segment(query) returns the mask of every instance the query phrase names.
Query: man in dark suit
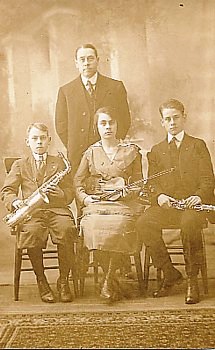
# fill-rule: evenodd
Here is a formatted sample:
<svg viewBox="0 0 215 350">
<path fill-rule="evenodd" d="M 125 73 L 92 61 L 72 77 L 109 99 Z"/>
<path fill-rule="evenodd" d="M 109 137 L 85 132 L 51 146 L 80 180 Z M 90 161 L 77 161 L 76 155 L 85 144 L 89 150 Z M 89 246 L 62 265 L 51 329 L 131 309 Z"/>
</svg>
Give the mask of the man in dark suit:
<svg viewBox="0 0 215 350">
<path fill-rule="evenodd" d="M 56 107 L 56 120 L 55 118 L 56 131 L 67 150 L 69 159 L 72 165 L 73 172 L 75 172 L 79 164 L 82 154 L 89 146 L 98 140 L 98 136 L 93 129 L 93 117 L 96 110 L 101 107 L 108 106 L 116 108 L 119 116 L 119 124 L 118 137 L 124 139 L 130 126 L 130 114 L 127 99 L 127 93 L 122 81 L 115 80 L 101 74 L 97 71 L 99 60 L 96 48 L 89 43 L 77 48 L 75 55 L 75 62 L 80 74 L 76 79 L 63 86 L 59 89 Z"/>
<path fill-rule="evenodd" d="M 154 266 L 162 269 L 164 276 L 163 282 L 160 288 L 154 292 L 154 297 L 158 297 L 168 295 L 170 289 L 173 285 L 182 281 L 182 275 L 172 264 L 171 260 L 162 237 L 162 229 L 172 224 L 179 225 L 184 249 L 185 265 L 187 277 L 187 290 L 185 298 L 185 304 L 193 304 L 199 302 L 199 292 L 197 280 L 201 260 L 202 246 L 202 242 L 201 231 L 202 223 L 205 219 L 205 214 L 192 209 L 193 206 L 203 203 L 210 203 L 213 197 L 214 185 L 214 177 L 212 164 L 210 154 L 204 141 L 198 138 L 193 137 L 185 133 L 184 129 L 186 118 L 183 104 L 175 99 L 171 99 L 160 106 L 161 122 L 166 131 L 167 135 L 166 139 L 158 144 L 154 145 L 148 155 L 149 169 L 149 176 L 156 173 L 169 168 L 174 167 L 175 171 L 167 175 L 157 178 L 151 183 L 154 188 L 155 196 L 152 201 L 152 206 L 137 220 L 137 228 L 140 237 L 149 250 Z M 184 204 L 187 210 L 179 210 L 173 207 L 173 203 L 178 200 L 184 199 Z"/>
</svg>

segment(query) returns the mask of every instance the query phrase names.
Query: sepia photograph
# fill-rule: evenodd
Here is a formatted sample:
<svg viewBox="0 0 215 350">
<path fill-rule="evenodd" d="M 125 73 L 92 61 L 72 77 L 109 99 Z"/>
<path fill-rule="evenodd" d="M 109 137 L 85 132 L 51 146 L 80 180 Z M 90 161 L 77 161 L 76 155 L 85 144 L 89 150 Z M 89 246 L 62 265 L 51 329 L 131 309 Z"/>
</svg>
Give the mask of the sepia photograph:
<svg viewBox="0 0 215 350">
<path fill-rule="evenodd" d="M 0 0 L 0 216 L 1 224 L 0 247 L 0 349 L 215 349 L 215 135 L 214 131 L 215 89 L 215 0 Z"/>
</svg>

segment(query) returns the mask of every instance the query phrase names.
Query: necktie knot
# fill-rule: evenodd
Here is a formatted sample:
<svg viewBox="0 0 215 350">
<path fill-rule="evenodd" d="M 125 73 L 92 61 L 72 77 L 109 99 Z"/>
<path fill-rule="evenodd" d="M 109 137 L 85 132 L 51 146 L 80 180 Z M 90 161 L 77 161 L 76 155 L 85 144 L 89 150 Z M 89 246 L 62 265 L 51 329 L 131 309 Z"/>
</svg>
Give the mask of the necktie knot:
<svg viewBox="0 0 215 350">
<path fill-rule="evenodd" d="M 36 162 L 37 168 L 38 170 L 42 169 L 45 165 L 45 162 L 43 158 L 43 155 L 40 155 L 38 161 Z"/>
<path fill-rule="evenodd" d="M 176 142 L 177 140 L 178 139 L 174 136 L 170 142 Z"/>
<path fill-rule="evenodd" d="M 89 79 L 86 84 L 86 88 L 88 92 L 90 95 L 91 97 L 93 94 L 94 90 L 93 85 Z"/>
</svg>

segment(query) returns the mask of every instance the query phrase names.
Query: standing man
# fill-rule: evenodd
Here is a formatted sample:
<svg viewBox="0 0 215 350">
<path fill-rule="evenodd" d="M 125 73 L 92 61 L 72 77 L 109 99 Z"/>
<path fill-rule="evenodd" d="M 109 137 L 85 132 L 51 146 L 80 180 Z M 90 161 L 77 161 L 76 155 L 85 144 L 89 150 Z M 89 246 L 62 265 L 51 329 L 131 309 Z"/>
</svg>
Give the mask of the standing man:
<svg viewBox="0 0 215 350">
<path fill-rule="evenodd" d="M 116 108 L 119 116 L 119 129 L 117 137 L 123 139 L 126 135 L 131 123 L 129 108 L 127 100 L 127 93 L 122 81 L 115 80 L 100 74 L 98 70 L 99 59 L 96 48 L 89 43 L 77 48 L 75 54 L 75 64 L 81 74 L 76 79 L 63 86 L 59 89 L 56 107 L 56 116 L 55 120 L 56 130 L 61 140 L 67 149 L 68 157 L 72 165 L 73 172 L 75 172 L 80 162 L 82 154 L 89 146 L 98 140 L 98 136 L 93 129 L 93 116 L 97 109 L 104 106 L 108 106 Z"/>
<path fill-rule="evenodd" d="M 167 135 L 165 140 L 153 146 L 151 151 L 148 155 L 149 167 L 149 176 L 156 173 L 174 166 L 175 171 L 168 175 L 153 180 L 153 185 L 156 194 L 155 201 L 152 205 L 137 221 L 137 229 L 140 237 L 149 250 L 154 266 L 162 269 L 164 275 L 164 279 L 160 289 L 154 292 L 154 297 L 160 297 L 168 295 L 171 287 L 182 281 L 182 276 L 180 272 L 174 268 L 162 237 L 162 229 L 172 224 L 178 225 L 181 229 L 181 234 L 184 251 L 185 265 L 187 277 L 187 291 L 185 297 L 185 304 L 194 304 L 199 302 L 199 292 L 197 280 L 202 254 L 202 242 L 201 231 L 202 223 L 205 219 L 205 214 L 191 208 L 194 206 L 203 203 L 210 203 L 213 197 L 214 185 L 214 177 L 212 164 L 210 155 L 204 140 L 187 135 L 184 130 L 186 118 L 183 105 L 179 100 L 171 99 L 160 106 L 161 124 L 165 129 Z M 172 205 L 175 201 L 183 199 L 187 209 L 183 210 L 176 209 Z"/>
</svg>

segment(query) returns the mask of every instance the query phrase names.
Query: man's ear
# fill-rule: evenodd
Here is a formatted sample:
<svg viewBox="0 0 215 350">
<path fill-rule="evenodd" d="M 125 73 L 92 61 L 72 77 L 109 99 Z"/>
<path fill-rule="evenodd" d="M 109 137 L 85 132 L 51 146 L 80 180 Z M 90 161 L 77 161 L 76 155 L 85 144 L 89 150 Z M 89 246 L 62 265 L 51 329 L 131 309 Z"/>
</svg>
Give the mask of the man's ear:
<svg viewBox="0 0 215 350">
<path fill-rule="evenodd" d="M 52 140 L 51 136 L 49 136 L 49 145 L 51 141 Z"/>
<path fill-rule="evenodd" d="M 27 138 L 25 138 L 25 142 L 28 147 L 29 147 L 29 139 Z"/>
<path fill-rule="evenodd" d="M 77 69 L 79 69 L 78 62 L 76 58 L 75 60 L 75 65 Z"/>
<path fill-rule="evenodd" d="M 160 122 L 162 127 L 164 127 L 164 119 L 162 118 L 161 117 Z"/>
</svg>

